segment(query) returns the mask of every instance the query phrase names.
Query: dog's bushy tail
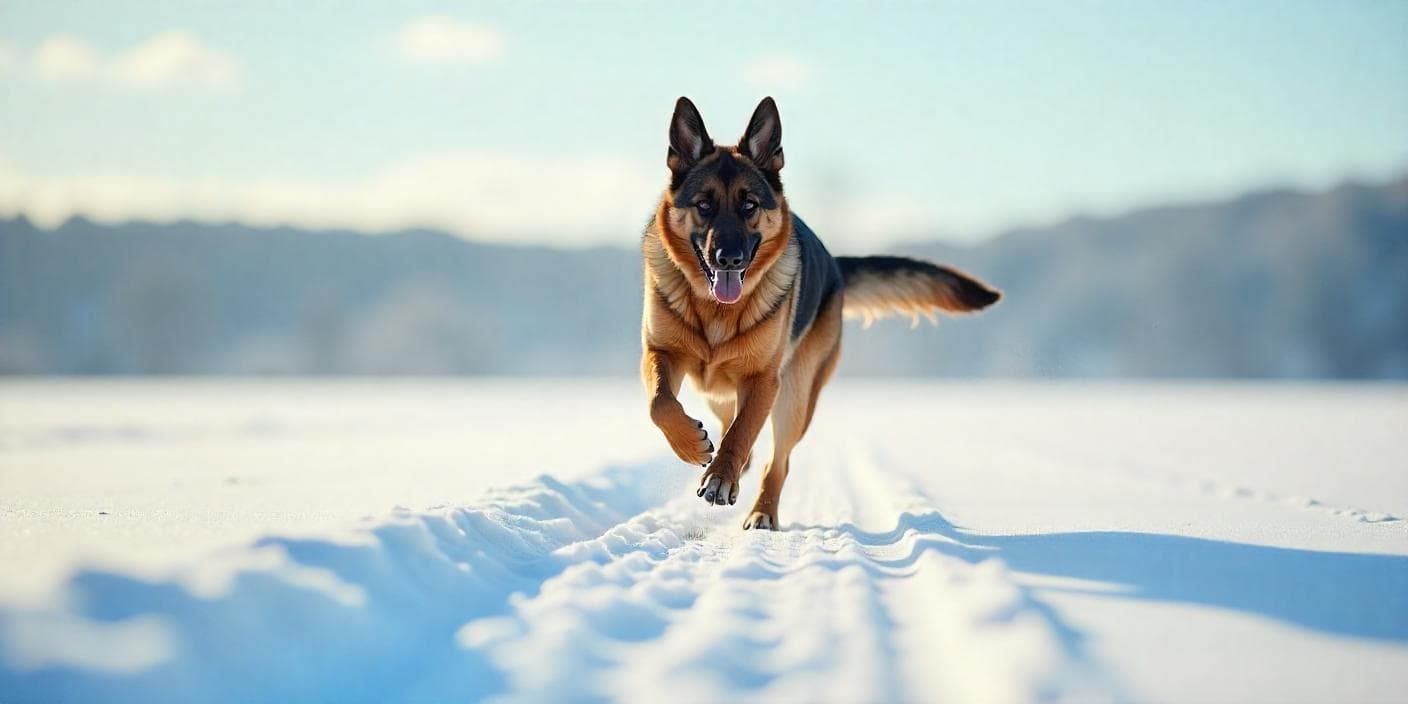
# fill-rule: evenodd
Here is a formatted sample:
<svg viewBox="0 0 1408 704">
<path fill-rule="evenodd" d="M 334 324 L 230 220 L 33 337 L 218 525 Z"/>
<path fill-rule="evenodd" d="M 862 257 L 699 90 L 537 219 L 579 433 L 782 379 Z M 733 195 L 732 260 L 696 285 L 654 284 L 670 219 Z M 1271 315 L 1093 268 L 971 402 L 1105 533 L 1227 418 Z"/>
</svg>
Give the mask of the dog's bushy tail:
<svg viewBox="0 0 1408 704">
<path fill-rule="evenodd" d="M 868 257 L 836 257 L 844 279 L 844 316 L 863 318 L 867 324 L 876 319 L 894 315 L 907 315 L 917 324 L 920 315 L 934 321 L 936 311 L 955 313 L 981 310 L 999 300 L 1001 293 L 973 277 L 955 269 L 916 259 L 893 256 L 872 256 Z"/>
</svg>

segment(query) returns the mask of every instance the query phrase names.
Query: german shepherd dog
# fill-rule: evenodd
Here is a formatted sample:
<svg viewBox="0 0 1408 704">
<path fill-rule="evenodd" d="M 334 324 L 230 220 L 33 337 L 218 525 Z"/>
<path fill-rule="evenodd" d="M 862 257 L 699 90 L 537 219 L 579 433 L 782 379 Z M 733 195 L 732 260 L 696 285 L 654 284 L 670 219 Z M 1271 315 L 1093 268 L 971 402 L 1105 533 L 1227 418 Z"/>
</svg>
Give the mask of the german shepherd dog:
<svg viewBox="0 0 1408 704">
<path fill-rule="evenodd" d="M 933 318 L 934 311 L 961 312 L 979 310 L 999 300 L 1000 292 L 955 269 L 919 260 L 892 256 L 832 257 L 815 234 L 789 208 L 780 176 L 784 163 L 779 112 L 772 97 L 761 100 L 737 146 L 715 146 L 694 103 L 681 96 L 671 119 L 667 162 L 672 178 L 642 239 L 644 290 L 642 378 L 649 398 L 649 415 L 681 460 L 705 467 L 697 492 L 708 504 L 736 504 L 741 475 L 750 465 L 753 445 L 769 416 L 773 424 L 773 454 L 763 473 L 761 489 L 742 527 L 779 530 L 778 507 L 792 449 L 808 428 L 821 390 L 839 360 L 843 314 L 874 318 L 898 313 Z M 677 396 L 684 378 L 689 376 L 722 424 L 717 453 L 703 423 L 687 415 Z"/>
</svg>

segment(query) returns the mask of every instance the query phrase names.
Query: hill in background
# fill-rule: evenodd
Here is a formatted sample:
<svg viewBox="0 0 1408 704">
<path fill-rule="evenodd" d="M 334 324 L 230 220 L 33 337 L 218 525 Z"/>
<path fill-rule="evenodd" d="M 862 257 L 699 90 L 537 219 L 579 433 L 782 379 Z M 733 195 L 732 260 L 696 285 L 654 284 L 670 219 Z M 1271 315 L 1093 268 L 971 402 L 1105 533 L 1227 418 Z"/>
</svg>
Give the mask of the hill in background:
<svg viewBox="0 0 1408 704">
<path fill-rule="evenodd" d="M 13 374 L 635 374 L 639 349 L 640 271 L 634 233 L 623 233 L 623 247 L 575 251 L 477 244 L 426 230 L 378 236 L 188 223 L 103 226 L 77 218 L 48 233 L 19 218 L 0 222 L 0 371 Z M 910 330 L 908 324 L 884 320 L 867 331 L 849 325 L 842 369 L 849 374 L 1041 377 L 1205 377 L 1408 378 L 1408 182 L 1408 178 L 1380 186 L 1349 184 L 1321 194 L 1269 191 L 1219 203 L 1150 209 L 1108 219 L 1075 219 L 1055 226 L 1014 231 L 969 249 L 928 243 L 899 249 L 966 268 L 1005 291 L 1003 303 L 983 315 Z"/>
</svg>

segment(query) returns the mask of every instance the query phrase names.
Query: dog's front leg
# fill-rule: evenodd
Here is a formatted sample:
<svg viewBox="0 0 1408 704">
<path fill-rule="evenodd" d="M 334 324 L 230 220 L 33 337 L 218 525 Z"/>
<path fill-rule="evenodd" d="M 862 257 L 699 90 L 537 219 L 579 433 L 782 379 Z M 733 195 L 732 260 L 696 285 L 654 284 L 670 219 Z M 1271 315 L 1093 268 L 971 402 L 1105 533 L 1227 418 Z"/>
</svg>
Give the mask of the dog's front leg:
<svg viewBox="0 0 1408 704">
<path fill-rule="evenodd" d="M 684 461 L 695 465 L 708 466 L 714 447 L 702 423 L 687 415 L 677 397 L 683 378 L 682 365 L 676 363 L 668 351 L 647 347 L 642 357 L 642 376 L 649 399 L 650 417 L 664 435 L 674 452 Z"/>
<path fill-rule="evenodd" d="M 710 503 L 720 505 L 736 503 L 742 470 L 757 437 L 771 412 L 779 390 L 779 381 L 776 372 L 767 372 L 744 378 L 737 388 L 738 411 L 735 419 L 721 440 L 717 454 L 703 475 L 697 494 Z"/>
</svg>

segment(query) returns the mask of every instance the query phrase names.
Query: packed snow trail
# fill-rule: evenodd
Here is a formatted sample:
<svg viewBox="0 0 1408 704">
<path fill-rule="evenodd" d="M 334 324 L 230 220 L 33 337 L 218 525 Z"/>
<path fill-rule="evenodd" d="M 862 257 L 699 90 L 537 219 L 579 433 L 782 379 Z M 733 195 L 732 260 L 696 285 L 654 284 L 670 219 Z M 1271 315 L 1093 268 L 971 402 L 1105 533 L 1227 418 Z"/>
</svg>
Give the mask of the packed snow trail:
<svg viewBox="0 0 1408 704">
<path fill-rule="evenodd" d="M 689 498 L 673 501 L 651 523 L 660 542 L 680 542 L 680 548 L 655 556 L 645 549 L 611 562 L 586 561 L 546 581 L 536 596 L 515 601 L 511 615 L 473 621 L 460 632 L 462 643 L 485 653 L 508 677 L 505 700 L 556 701 L 579 698 L 639 701 L 663 694 L 682 701 L 758 700 L 777 701 L 966 701 L 1011 702 L 1072 698 L 1090 701 L 1111 698 L 1112 690 L 1093 676 L 1072 633 L 1011 579 L 1001 562 L 954 539 L 952 529 L 920 494 L 864 461 L 821 462 L 790 488 L 790 512 L 801 520 L 780 533 L 739 532 L 734 511 L 719 511 Z"/>
<path fill-rule="evenodd" d="M 399 510 L 332 535 L 274 532 L 161 573 L 89 566 L 72 575 L 49 604 L 0 599 L 0 702 L 297 701 L 1062 701 L 1391 701 L 1408 687 L 1408 521 L 1403 520 L 1404 393 L 1355 393 L 1233 394 L 1206 420 L 1203 394 L 1160 391 L 1162 404 L 1120 390 L 991 388 L 926 395 L 874 385 L 837 392 L 796 453 L 781 507 L 782 532 L 741 531 L 744 506 L 710 507 L 693 495 L 699 472 L 667 457 L 603 466 L 593 457 L 450 508 Z M 448 447 L 467 424 L 451 420 L 400 425 L 387 448 Z M 281 452 L 298 442 L 321 451 L 330 440 L 289 430 L 219 443 L 219 452 Z M 62 463 L 67 445 L 28 442 L 48 430 L 10 436 L 8 460 Z M 353 447 L 388 423 L 353 432 L 316 426 Z M 493 463 L 467 471 L 491 486 L 504 470 Z M 501 426 L 507 432 L 538 411 L 526 403 Z M 620 410 L 601 416 L 614 424 L 639 405 L 624 394 Z M 75 457 L 100 457 L 130 450 L 87 446 Z M 621 422 L 618 436 L 644 443 L 654 439 Z M 569 432 L 588 437 L 600 427 L 585 421 Z M 744 479 L 744 498 L 758 487 L 756 471 Z M 530 398 L 509 387 L 505 399 Z"/>
</svg>

